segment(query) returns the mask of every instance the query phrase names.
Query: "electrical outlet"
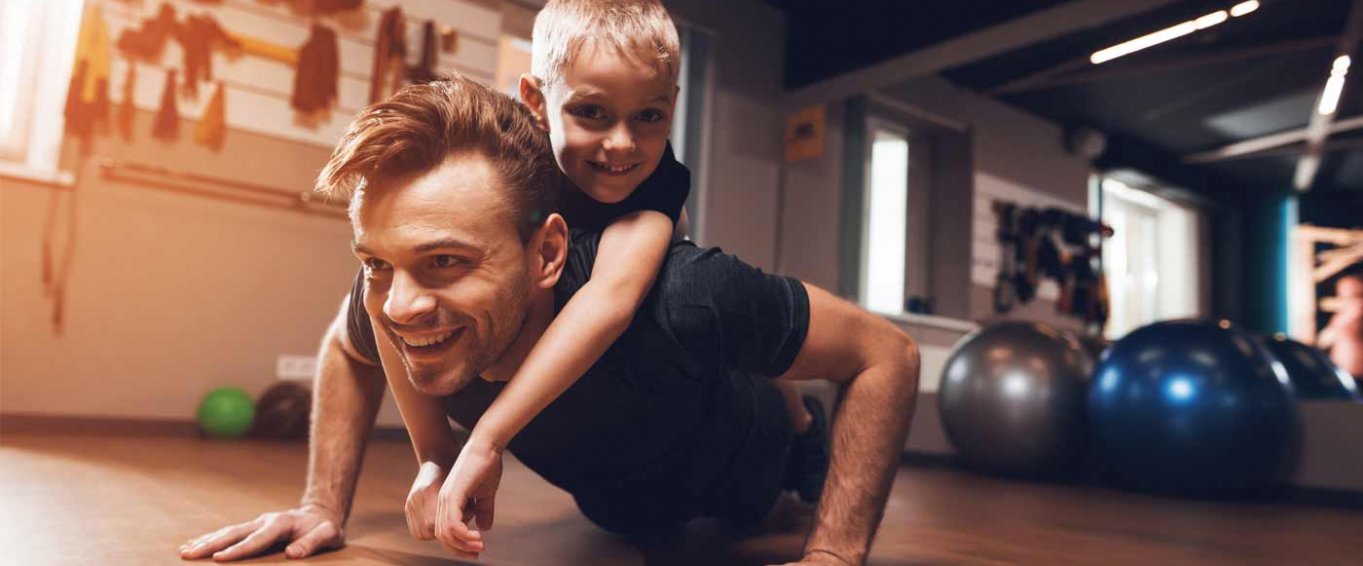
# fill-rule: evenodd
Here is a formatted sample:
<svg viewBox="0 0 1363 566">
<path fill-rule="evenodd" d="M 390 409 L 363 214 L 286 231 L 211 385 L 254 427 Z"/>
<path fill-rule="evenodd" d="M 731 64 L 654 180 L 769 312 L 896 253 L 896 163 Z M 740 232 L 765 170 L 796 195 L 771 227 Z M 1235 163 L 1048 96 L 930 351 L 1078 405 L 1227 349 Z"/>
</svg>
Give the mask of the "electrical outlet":
<svg viewBox="0 0 1363 566">
<path fill-rule="evenodd" d="M 278 380 L 308 381 L 312 380 L 316 371 L 316 356 L 290 355 L 281 355 L 277 358 L 276 371 L 276 376 Z"/>
</svg>

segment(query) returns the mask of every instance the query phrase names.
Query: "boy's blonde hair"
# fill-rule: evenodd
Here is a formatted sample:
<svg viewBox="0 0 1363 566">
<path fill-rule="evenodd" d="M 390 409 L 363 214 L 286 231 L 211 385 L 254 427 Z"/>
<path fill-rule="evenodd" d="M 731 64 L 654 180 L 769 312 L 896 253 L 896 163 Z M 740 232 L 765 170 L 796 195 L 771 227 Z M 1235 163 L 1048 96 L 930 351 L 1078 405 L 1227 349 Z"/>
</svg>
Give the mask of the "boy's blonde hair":
<svg viewBox="0 0 1363 566">
<path fill-rule="evenodd" d="M 545 88 L 561 80 L 566 69 L 587 44 L 609 47 L 624 56 L 654 67 L 675 81 L 678 75 L 680 60 L 680 44 L 676 28 L 667 11 L 658 0 L 550 0 L 535 18 L 532 42 L 532 73 L 543 81 Z"/>
</svg>

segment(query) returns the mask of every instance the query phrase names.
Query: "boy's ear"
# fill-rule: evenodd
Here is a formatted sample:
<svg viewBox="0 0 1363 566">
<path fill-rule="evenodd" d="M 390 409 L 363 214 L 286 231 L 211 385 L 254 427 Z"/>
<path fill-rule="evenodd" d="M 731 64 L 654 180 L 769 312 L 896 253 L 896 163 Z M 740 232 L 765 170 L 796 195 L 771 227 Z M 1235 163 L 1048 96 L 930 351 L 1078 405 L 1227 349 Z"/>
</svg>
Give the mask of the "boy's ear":
<svg viewBox="0 0 1363 566">
<path fill-rule="evenodd" d="M 548 130 L 547 115 L 547 102 L 543 90 L 542 81 L 533 75 L 527 73 L 521 75 L 519 83 L 519 91 L 521 100 L 532 112 L 537 126 L 546 131 Z"/>
</svg>

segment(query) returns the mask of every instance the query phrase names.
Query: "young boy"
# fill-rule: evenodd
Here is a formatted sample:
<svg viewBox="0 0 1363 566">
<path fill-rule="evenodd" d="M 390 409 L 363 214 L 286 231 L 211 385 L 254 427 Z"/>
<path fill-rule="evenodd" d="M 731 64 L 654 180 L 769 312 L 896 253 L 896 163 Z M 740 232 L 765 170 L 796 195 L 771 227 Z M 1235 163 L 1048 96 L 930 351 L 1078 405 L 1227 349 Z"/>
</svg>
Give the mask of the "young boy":
<svg viewBox="0 0 1363 566">
<path fill-rule="evenodd" d="M 520 96 L 549 134 L 556 159 L 571 186 L 564 189 L 562 210 L 569 226 L 603 228 L 592 277 L 563 307 L 515 375 L 474 428 L 442 486 L 443 464 L 430 456 L 449 443 L 451 433 L 438 399 L 410 397 L 399 405 L 422 466 L 406 504 L 409 527 L 418 539 L 453 528 L 460 549 L 474 554 L 482 550 L 481 534 L 463 523 L 475 516 L 481 529 L 491 527 L 492 507 L 501 472 L 501 453 L 519 431 L 591 367 L 628 326 L 652 286 L 679 223 L 684 224 L 683 205 L 689 192 L 690 172 L 675 159 L 667 142 L 678 88 L 679 42 L 673 22 L 657 0 L 551 0 L 536 17 L 532 47 L 532 74 L 521 77 Z M 796 436 L 787 484 L 809 502 L 817 500 L 827 465 L 826 422 L 816 400 L 803 401 L 792 383 L 776 382 L 785 396 Z"/>
</svg>

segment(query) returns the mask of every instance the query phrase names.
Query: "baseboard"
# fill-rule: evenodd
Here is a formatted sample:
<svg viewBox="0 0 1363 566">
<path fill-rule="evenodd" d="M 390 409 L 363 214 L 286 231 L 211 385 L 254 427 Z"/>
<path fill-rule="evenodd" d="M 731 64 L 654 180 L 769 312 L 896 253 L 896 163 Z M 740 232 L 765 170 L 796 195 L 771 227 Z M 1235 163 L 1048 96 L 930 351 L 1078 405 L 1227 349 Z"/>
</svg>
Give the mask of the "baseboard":
<svg viewBox="0 0 1363 566">
<path fill-rule="evenodd" d="M 16 413 L 0 413 L 0 433 L 7 434 L 39 433 L 44 434 L 183 437 L 201 437 L 198 424 L 191 420 L 118 417 L 95 417 Z M 376 426 L 371 433 L 371 439 L 386 441 L 410 441 L 405 428 L 398 426 Z"/>
</svg>

